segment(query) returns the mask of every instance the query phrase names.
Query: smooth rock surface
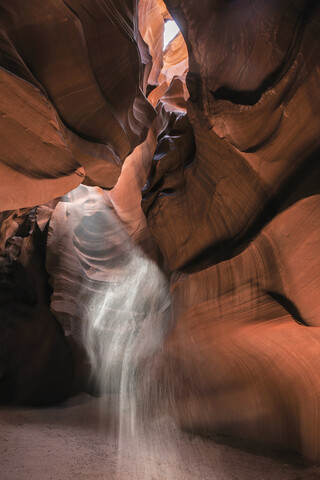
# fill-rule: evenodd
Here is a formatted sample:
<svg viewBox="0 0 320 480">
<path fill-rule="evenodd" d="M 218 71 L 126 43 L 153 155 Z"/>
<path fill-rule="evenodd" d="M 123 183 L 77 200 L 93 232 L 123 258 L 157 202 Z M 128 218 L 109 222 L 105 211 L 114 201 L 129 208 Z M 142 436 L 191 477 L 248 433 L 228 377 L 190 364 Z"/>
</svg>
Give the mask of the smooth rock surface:
<svg viewBox="0 0 320 480">
<path fill-rule="evenodd" d="M 48 278 L 44 269 L 45 260 L 26 221 L 32 207 L 39 205 L 36 222 L 42 232 L 43 246 L 48 235 L 46 263 L 53 287 L 51 309 L 63 323 L 78 312 L 61 310 L 72 304 L 81 314 L 86 302 L 76 297 L 84 275 L 103 271 L 107 261 L 121 258 L 121 250 L 105 252 L 99 238 L 116 238 L 121 229 L 109 232 L 103 223 L 93 226 L 91 217 L 113 207 L 131 240 L 160 265 L 171 280 L 172 320 L 174 327 L 163 350 L 150 364 L 159 387 L 169 382 L 176 395 L 178 417 L 183 427 L 294 449 L 310 459 L 320 461 L 319 295 L 320 291 L 319 187 L 320 109 L 319 91 L 320 67 L 320 4 L 314 0 L 208 1 L 162 0 L 83 0 L 13 1 L 0 0 L 0 145 L 0 183 L 1 323 L 4 327 L 1 372 L 11 371 L 8 352 L 20 357 L 13 374 L 24 377 L 14 402 L 37 401 L 30 393 L 57 366 L 62 384 L 62 398 L 72 392 L 76 378 L 73 368 L 84 358 L 69 345 L 50 310 Z M 93 200 L 85 197 L 88 187 L 80 186 L 77 206 L 58 199 L 83 182 L 90 187 L 114 188 L 112 192 L 97 190 L 103 201 L 87 215 Z M 163 24 L 172 16 L 182 31 L 165 50 L 161 50 Z M 247 465 L 249 478 L 268 478 L 266 471 L 257 472 Z M 79 258 L 70 248 L 73 233 L 77 234 Z M 313 478 L 281 470 L 282 478 Z M 0 394 L 12 391 L 5 382 Z M 51 388 L 45 383 L 40 395 Z M 5 333 L 14 329 L 8 342 Z M 32 325 L 36 326 L 37 336 L 32 335 Z M 22 318 L 27 316 L 31 322 L 23 324 Z M 17 261 L 19 272 L 12 272 Z"/>
</svg>

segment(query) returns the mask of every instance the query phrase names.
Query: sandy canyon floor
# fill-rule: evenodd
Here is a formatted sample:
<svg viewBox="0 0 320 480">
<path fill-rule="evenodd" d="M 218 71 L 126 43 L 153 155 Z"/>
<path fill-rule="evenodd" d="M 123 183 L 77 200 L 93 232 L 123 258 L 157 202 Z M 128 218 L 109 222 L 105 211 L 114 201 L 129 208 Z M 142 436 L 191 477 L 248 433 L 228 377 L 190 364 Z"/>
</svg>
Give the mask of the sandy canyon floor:
<svg viewBox="0 0 320 480">
<path fill-rule="evenodd" d="M 40 409 L 9 407 L 0 409 L 0 480 L 121 480 L 125 478 L 136 480 L 129 471 L 117 469 L 117 439 L 110 429 L 101 427 L 99 412 L 99 400 L 86 395 L 82 395 L 68 401 L 60 407 Z M 183 432 L 178 440 L 179 446 L 181 467 L 172 472 L 167 464 L 167 458 L 157 459 L 160 480 L 199 480 L 320 480 L 320 466 L 309 465 L 293 455 L 266 455 L 260 452 L 245 450 L 236 445 L 230 446 L 213 439 L 205 439 Z M 152 474 L 146 479 L 141 474 L 140 480 L 159 480 Z M 144 459 L 145 452 L 139 451 L 142 462 L 151 460 Z M 137 459 L 129 455 L 128 462 L 134 463 Z"/>
</svg>

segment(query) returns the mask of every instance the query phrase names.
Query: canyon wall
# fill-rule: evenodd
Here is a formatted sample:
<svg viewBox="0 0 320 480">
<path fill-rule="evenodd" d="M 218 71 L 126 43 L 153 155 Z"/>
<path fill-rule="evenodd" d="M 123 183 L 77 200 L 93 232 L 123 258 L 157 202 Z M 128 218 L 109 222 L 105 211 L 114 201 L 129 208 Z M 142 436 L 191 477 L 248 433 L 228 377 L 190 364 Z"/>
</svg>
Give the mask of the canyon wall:
<svg viewBox="0 0 320 480">
<path fill-rule="evenodd" d="M 171 377 L 180 423 L 185 428 L 287 446 L 319 461 L 320 359 L 319 325 L 320 317 L 320 218 L 319 214 L 320 80 L 320 5 L 314 0 L 207 1 L 162 0 L 60 0 L 19 2 L 0 0 L 0 145 L 0 283 L 0 397 L 1 401 L 34 404 L 58 401 L 88 386 L 89 369 L 77 331 L 84 305 L 76 294 L 84 279 L 107 275 L 116 268 L 115 253 L 99 247 L 114 233 L 92 225 L 101 208 L 110 208 L 122 223 L 132 242 L 159 264 L 171 282 L 172 328 L 163 351 L 153 360 L 160 383 Z M 163 52 L 163 23 L 173 17 L 182 31 Z"/>
</svg>

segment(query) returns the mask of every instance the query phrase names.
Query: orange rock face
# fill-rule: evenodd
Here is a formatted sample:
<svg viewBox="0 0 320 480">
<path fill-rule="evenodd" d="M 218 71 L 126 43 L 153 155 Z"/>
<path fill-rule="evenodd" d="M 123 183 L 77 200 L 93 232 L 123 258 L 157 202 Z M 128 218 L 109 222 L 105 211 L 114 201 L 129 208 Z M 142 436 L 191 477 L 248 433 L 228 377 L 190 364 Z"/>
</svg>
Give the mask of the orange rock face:
<svg viewBox="0 0 320 480">
<path fill-rule="evenodd" d="M 0 209 L 5 210 L 40 204 L 69 191 L 81 183 L 86 175 L 86 182 L 109 188 L 113 187 L 120 173 L 122 163 L 135 146 L 145 139 L 150 125 L 156 114 L 142 92 L 143 80 L 143 69 L 138 48 L 137 11 L 136 3 L 116 5 L 113 1 L 96 2 L 69 1 L 49 1 L 42 5 L 35 1 L 23 5 L 19 2 L 1 2 L 1 44 L 2 66 L 1 73 L 0 136 L 3 153 L 1 160 L 1 186 Z M 8 187 L 9 179 L 11 194 Z"/>
<path fill-rule="evenodd" d="M 319 233 L 319 171 L 318 162 L 320 118 L 315 84 L 319 81 L 319 6 L 310 2 L 269 2 L 248 5 L 243 2 L 203 2 L 194 6 L 185 2 L 167 0 L 168 9 L 181 27 L 189 51 L 189 71 L 186 82 L 191 96 L 187 104 L 188 117 L 194 132 L 195 145 L 169 150 L 159 142 L 155 159 L 161 158 L 150 178 L 152 201 L 146 196 L 142 203 L 150 228 L 172 271 L 171 288 L 173 305 L 172 316 L 176 323 L 158 365 L 164 376 L 176 364 L 177 378 L 175 385 L 180 420 L 184 426 L 257 441 L 261 440 L 292 447 L 307 456 L 319 459 L 318 416 L 320 405 L 318 354 L 320 240 Z M 171 134 L 167 131 L 167 145 L 178 140 L 174 126 Z M 193 154 L 193 161 L 187 160 L 189 154 Z"/>
<path fill-rule="evenodd" d="M 74 296 L 81 282 L 81 268 L 73 269 L 81 255 L 103 271 L 108 258 L 99 249 L 99 235 L 106 236 L 108 229 L 92 230 L 90 248 L 81 234 L 77 253 L 71 247 L 70 233 L 85 225 L 83 207 L 90 189 L 83 187 L 70 194 L 74 202 L 54 200 L 83 183 L 91 187 L 98 186 L 103 202 L 96 209 L 112 208 L 134 243 L 161 265 L 171 279 L 172 329 L 162 353 L 154 359 L 160 384 L 169 371 L 179 419 L 184 427 L 288 446 L 311 458 L 320 460 L 319 423 L 320 399 L 320 340 L 318 332 L 320 321 L 320 235 L 319 198 L 320 98 L 318 92 L 320 76 L 320 6 L 313 0 L 208 1 L 186 2 L 182 0 L 99 1 L 87 0 L 8 2 L 0 0 L 0 148 L 0 255 L 0 274 L 19 292 L 19 275 L 7 272 L 17 260 L 28 270 L 24 251 L 35 236 L 27 221 L 30 207 L 38 206 L 36 218 L 38 235 L 48 236 L 46 265 L 53 291 L 50 308 L 65 328 L 73 315 L 81 322 L 82 303 L 74 304 Z M 69 365 L 70 347 L 56 329 L 56 322 L 44 300 L 41 312 L 29 310 L 32 317 L 43 315 L 51 333 L 47 333 L 63 352 L 60 357 Z M 172 17 L 182 31 L 163 52 L 163 23 Z M 18 309 L 7 317 L 11 322 L 25 314 Z M 43 267 L 45 262 L 35 248 L 32 254 Z M 53 366 L 49 354 L 43 353 L 43 364 Z M 46 277 L 38 275 L 37 289 L 46 284 Z M 62 375 L 60 397 L 68 394 Z M 21 386 L 16 401 L 25 400 Z M 15 329 L 23 332 L 18 320 Z"/>
</svg>

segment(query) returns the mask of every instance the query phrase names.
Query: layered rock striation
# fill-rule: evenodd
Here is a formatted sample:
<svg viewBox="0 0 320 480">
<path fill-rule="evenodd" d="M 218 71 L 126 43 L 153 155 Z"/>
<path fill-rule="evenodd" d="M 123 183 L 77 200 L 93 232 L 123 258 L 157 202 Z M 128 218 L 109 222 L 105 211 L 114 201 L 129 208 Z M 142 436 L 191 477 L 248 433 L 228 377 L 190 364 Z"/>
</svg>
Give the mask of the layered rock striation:
<svg viewBox="0 0 320 480">
<path fill-rule="evenodd" d="M 320 460 L 319 423 L 320 396 L 319 359 L 320 230 L 319 203 L 320 98 L 318 91 L 320 66 L 320 6 L 315 0 L 199 1 L 167 0 L 114 1 L 58 0 L 43 3 L 0 0 L 0 145 L 0 210 L 1 292 L 1 396 L 9 401 L 33 403 L 49 398 L 58 400 L 74 392 L 78 381 L 85 389 L 87 371 L 76 370 L 83 354 L 73 345 L 80 342 L 75 325 L 81 325 L 85 300 L 73 301 L 83 278 L 98 273 L 111 275 L 122 252 L 100 250 L 100 237 L 118 236 L 92 220 L 99 210 L 111 209 L 121 222 L 130 240 L 161 266 L 171 281 L 172 327 L 163 351 L 154 360 L 159 383 L 172 384 L 179 419 L 183 427 L 291 447 L 313 459 Z M 173 17 L 182 31 L 163 52 L 163 23 Z M 25 355 L 8 367 L 9 357 L 21 348 L 24 339 Z M 43 380 L 43 374 L 58 365 L 51 388 Z M 37 356 L 43 337 L 48 339 L 47 350 Z M 35 381 L 30 381 L 32 369 L 41 369 Z M 36 237 L 46 245 L 44 259 Z M 64 338 L 56 319 L 60 320 L 69 339 Z M 68 197 L 58 198 L 78 187 Z M 23 318 L 31 318 L 26 329 Z M 32 335 L 34 321 L 38 336 Z"/>
</svg>

